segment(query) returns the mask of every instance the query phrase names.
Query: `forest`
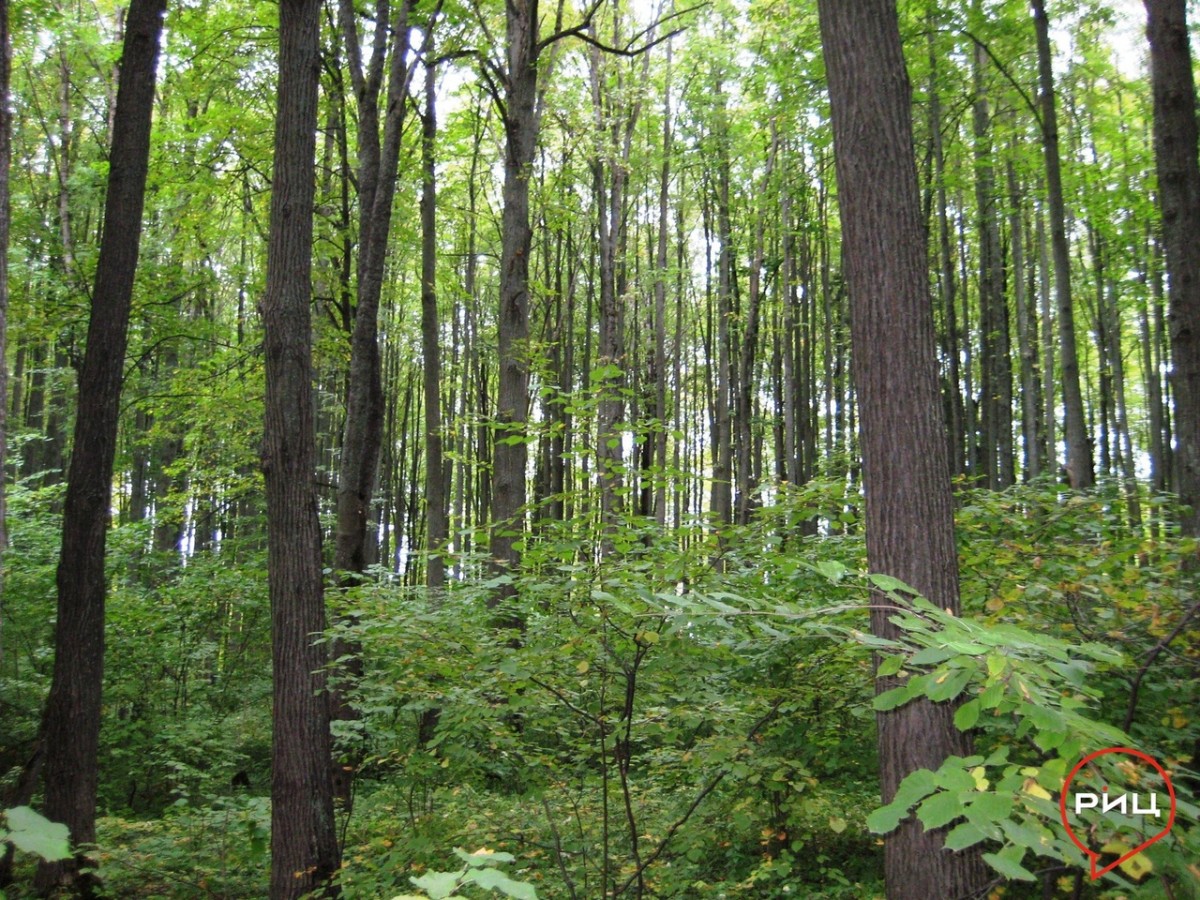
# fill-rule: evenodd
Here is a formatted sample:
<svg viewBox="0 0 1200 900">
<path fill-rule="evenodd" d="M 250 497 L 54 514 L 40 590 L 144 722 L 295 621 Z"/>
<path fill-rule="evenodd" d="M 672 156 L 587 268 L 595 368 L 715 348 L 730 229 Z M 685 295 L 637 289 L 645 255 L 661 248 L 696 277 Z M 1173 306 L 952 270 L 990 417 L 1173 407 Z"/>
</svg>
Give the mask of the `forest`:
<svg viewBox="0 0 1200 900">
<path fill-rule="evenodd" d="M 60 0 L 0 0 L 0 898 L 514 898 L 518 900 L 1200 898 L 1200 169 L 1192 31 L 1200 9 L 1186 0 Z"/>
</svg>

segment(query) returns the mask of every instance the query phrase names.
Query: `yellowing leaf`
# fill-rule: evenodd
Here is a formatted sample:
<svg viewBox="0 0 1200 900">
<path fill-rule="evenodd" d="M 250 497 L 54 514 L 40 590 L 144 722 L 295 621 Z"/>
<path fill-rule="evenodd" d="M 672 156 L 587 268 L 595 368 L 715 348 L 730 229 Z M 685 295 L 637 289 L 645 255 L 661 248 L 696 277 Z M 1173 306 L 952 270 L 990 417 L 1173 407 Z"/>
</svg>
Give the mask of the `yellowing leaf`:
<svg viewBox="0 0 1200 900">
<path fill-rule="evenodd" d="M 577 665 L 576 669 L 579 674 L 584 674 L 588 672 L 590 667 L 588 661 L 584 660 Z"/>
<path fill-rule="evenodd" d="M 1038 783 L 1034 778 L 1027 778 L 1022 787 L 1023 792 L 1031 796 L 1046 800 L 1052 800 L 1050 793 Z"/>
<path fill-rule="evenodd" d="M 971 770 L 971 774 L 973 778 L 977 790 L 982 792 L 988 789 L 990 783 L 985 776 L 985 770 L 983 766 L 978 766 Z"/>
<path fill-rule="evenodd" d="M 831 830 L 839 834 L 845 831 L 848 823 L 843 817 L 831 816 L 828 821 Z"/>
</svg>

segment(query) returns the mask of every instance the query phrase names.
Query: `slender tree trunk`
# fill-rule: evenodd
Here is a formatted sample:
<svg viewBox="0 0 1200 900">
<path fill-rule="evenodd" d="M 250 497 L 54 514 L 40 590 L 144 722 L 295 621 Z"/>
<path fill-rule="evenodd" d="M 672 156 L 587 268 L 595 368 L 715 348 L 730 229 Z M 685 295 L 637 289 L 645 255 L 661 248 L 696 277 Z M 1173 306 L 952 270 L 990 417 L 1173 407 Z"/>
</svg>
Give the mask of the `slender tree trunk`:
<svg viewBox="0 0 1200 900">
<path fill-rule="evenodd" d="M 894 0 L 819 0 L 820 24 L 828 75 L 848 282 L 853 307 L 852 328 L 854 378 L 861 411 L 869 568 L 901 579 L 941 608 L 959 610 L 958 571 L 953 529 L 953 502 L 936 368 L 932 314 L 928 292 L 926 238 L 921 219 L 910 115 L 911 99 Z M 979 853 L 943 851 L 944 830 L 927 831 L 911 816 L 885 841 L 885 876 L 889 898 L 922 900 L 971 896 L 987 881 Z M 953 725 L 953 705 L 919 700 L 877 716 L 883 800 L 890 802 L 901 779 L 918 768 L 937 769 L 948 755 L 970 753 L 970 739 Z M 876 596 L 871 614 L 873 634 L 894 637 L 885 596 Z"/>
<path fill-rule="evenodd" d="M 1035 237 L 1038 253 L 1038 282 L 1041 312 L 1042 380 L 1045 444 L 1044 457 L 1047 467 L 1051 469 L 1057 479 L 1058 467 L 1058 436 L 1055 394 L 1056 359 L 1054 333 L 1055 327 L 1050 279 L 1050 264 L 1044 210 L 1040 204 L 1035 209 Z"/>
<path fill-rule="evenodd" d="M 946 360 L 946 383 L 945 387 L 951 474 L 957 476 L 965 473 L 965 460 L 963 450 L 965 439 L 964 413 L 961 383 L 956 298 L 956 284 L 947 199 L 944 144 L 941 132 L 941 103 L 937 76 L 939 59 L 936 43 L 937 30 L 931 25 L 927 36 L 930 71 L 929 116 L 935 171 L 938 232 L 938 276 L 939 295 L 943 313 L 943 355 Z"/>
<path fill-rule="evenodd" d="M 655 428 L 653 435 L 655 468 L 654 513 L 656 523 L 661 530 L 666 524 L 667 453 L 668 443 L 666 324 L 666 298 L 669 260 L 668 255 L 668 238 L 670 226 L 669 205 L 669 192 L 671 176 L 672 129 L 671 95 L 672 45 L 668 38 L 666 49 L 666 71 L 664 84 L 662 142 L 662 164 L 659 177 L 657 242 L 656 249 L 656 274 L 654 286 L 654 337 L 653 374 L 655 397 Z"/>
<path fill-rule="evenodd" d="M 992 119 L 984 77 L 986 54 L 982 46 L 975 45 L 973 59 L 973 76 L 975 91 L 973 126 L 975 145 L 975 188 L 979 219 L 980 263 L 980 309 L 983 441 L 985 473 L 989 487 L 998 490 L 1011 485 L 1015 480 L 1012 429 L 1012 379 L 1008 313 L 1005 292 L 1003 260 L 992 137 Z"/>
<path fill-rule="evenodd" d="M 1031 0 L 1037 45 L 1043 150 L 1046 170 L 1051 242 L 1053 256 L 1061 357 L 1060 369 L 1064 408 L 1064 435 L 1067 447 L 1067 472 L 1070 485 L 1077 489 L 1089 488 L 1094 482 L 1091 448 L 1088 434 L 1081 388 L 1070 273 L 1070 256 L 1066 230 L 1066 215 L 1062 181 L 1056 106 L 1048 22 L 1044 0 Z"/>
<path fill-rule="evenodd" d="M 727 98 L 719 81 L 714 90 L 718 98 L 718 177 L 716 201 L 716 215 L 719 246 L 716 320 L 715 324 L 717 363 L 714 396 L 713 472 L 710 505 L 718 532 L 732 521 L 732 429 L 730 405 L 732 374 L 732 339 L 730 323 L 733 313 L 733 234 L 730 205 L 730 191 L 729 128 L 727 118 Z"/>
<path fill-rule="evenodd" d="M 272 614 L 273 704 L 271 871 L 271 900 L 290 900 L 321 888 L 340 866 L 333 811 L 329 703 L 325 693 L 325 647 L 313 641 L 325 628 L 321 541 L 314 476 L 315 442 L 312 395 L 310 312 L 315 150 L 320 47 L 320 0 L 281 0 L 279 70 L 266 287 L 263 305 L 266 398 L 262 462 L 266 486 L 268 533 L 268 580 Z"/>
<path fill-rule="evenodd" d="M 1024 454 L 1024 480 L 1036 479 L 1042 471 L 1042 459 L 1038 425 L 1040 412 L 1038 400 L 1040 390 L 1037 375 L 1037 352 L 1035 332 L 1036 323 L 1032 315 L 1026 280 L 1025 247 L 1025 230 L 1020 190 L 1015 167 L 1010 159 L 1006 164 L 1006 176 L 1010 207 L 1009 220 L 1012 255 L 1012 274 L 1017 322 L 1018 353 L 1020 361 L 1021 409 L 1021 429 Z"/>
<path fill-rule="evenodd" d="M 86 348 L 80 372 L 77 413 L 64 512 L 62 546 L 57 576 L 58 602 L 54 672 L 43 724 L 45 747 L 45 816 L 68 826 L 74 846 L 94 842 L 104 653 L 105 583 L 104 566 L 120 400 L 130 308 L 139 251 L 159 44 L 166 0 L 132 0 L 121 61 L 105 208 L 105 229 L 97 265 Z M 91 891 L 89 882 L 80 880 L 79 858 L 65 862 L 40 864 L 36 880 L 39 891 L 47 892 L 60 883 Z"/>
<path fill-rule="evenodd" d="M 1151 55 L 1156 160 L 1169 289 L 1169 313 L 1172 361 L 1171 386 L 1175 396 L 1175 424 L 1178 480 L 1176 489 L 1186 509 L 1181 523 L 1186 534 L 1200 535 L 1200 244 L 1200 164 L 1197 160 L 1198 144 L 1196 110 L 1197 103 L 1184 0 L 1144 0 L 1148 16 L 1148 33 Z"/>
<path fill-rule="evenodd" d="M 426 64 L 424 91 L 425 110 L 422 119 L 422 154 L 423 186 L 421 203 L 422 253 L 421 319 L 424 389 L 427 547 L 428 553 L 426 585 L 436 595 L 445 587 L 445 563 L 443 555 L 449 529 L 442 441 L 441 390 L 441 356 L 436 281 L 437 247 L 436 190 L 436 85 L 433 58 L 433 22 L 426 29 L 424 52 Z"/>
<path fill-rule="evenodd" d="M 9 241 L 10 208 L 9 197 L 9 169 L 11 157 L 11 114 L 9 109 L 10 55 L 8 0 L 0 0 L 0 597 L 4 596 L 3 564 L 7 543 L 6 518 L 7 447 L 8 387 L 7 344 L 8 276 L 7 256 Z M 3 670 L 3 619 L 0 615 L 0 670 Z M 21 367 L 18 361 L 16 382 L 20 383 Z"/>
</svg>

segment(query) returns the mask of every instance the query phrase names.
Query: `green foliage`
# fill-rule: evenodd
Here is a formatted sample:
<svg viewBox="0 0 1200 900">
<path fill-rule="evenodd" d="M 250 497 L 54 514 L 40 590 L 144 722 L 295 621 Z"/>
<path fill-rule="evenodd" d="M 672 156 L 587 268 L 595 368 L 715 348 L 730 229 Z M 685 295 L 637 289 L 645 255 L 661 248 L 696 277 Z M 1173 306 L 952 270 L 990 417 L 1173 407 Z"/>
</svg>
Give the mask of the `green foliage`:
<svg viewBox="0 0 1200 900">
<path fill-rule="evenodd" d="M 46 861 L 66 860 L 70 856 L 69 833 L 65 825 L 49 821 L 35 811 L 26 806 L 20 806 L 0 811 L 0 847 L 10 842 L 17 850 L 37 856 Z"/>
<path fill-rule="evenodd" d="M 512 863 L 516 859 L 510 854 L 497 852 L 482 848 L 470 854 L 456 847 L 455 853 L 465 865 L 461 870 L 449 872 L 429 872 L 419 877 L 411 878 L 412 883 L 423 891 L 422 895 L 406 894 L 396 896 L 391 900 L 439 900 L 460 895 L 460 890 L 472 886 L 488 893 L 495 893 L 518 900 L 537 900 L 537 893 L 532 885 L 511 878 L 497 868 L 501 863 Z"/>
</svg>

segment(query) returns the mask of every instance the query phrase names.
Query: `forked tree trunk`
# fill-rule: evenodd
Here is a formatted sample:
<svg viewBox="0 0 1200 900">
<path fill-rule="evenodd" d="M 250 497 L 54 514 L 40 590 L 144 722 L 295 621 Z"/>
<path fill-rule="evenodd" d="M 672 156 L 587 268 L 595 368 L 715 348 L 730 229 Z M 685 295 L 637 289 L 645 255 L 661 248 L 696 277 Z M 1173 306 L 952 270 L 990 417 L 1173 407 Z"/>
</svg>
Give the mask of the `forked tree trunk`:
<svg viewBox="0 0 1200 900">
<path fill-rule="evenodd" d="M 315 146 L 319 70 L 320 0 L 281 0 L 279 70 L 266 287 L 263 304 L 266 398 L 262 460 L 267 498 L 268 580 L 272 615 L 273 699 L 271 867 L 271 900 L 288 900 L 322 888 L 339 866 L 333 810 L 328 699 L 325 695 L 325 647 L 312 639 L 325 628 L 320 526 L 315 485 L 315 437 L 313 416 L 310 318 Z"/>
<path fill-rule="evenodd" d="M 121 389 L 133 286 L 139 251 L 159 44 L 166 0 L 133 0 L 126 25 L 114 121 L 105 211 L 105 229 L 98 258 L 85 354 L 80 371 L 76 421 L 64 511 L 62 546 L 57 576 L 58 597 L 54 673 L 43 722 L 45 791 L 44 812 L 49 819 L 68 825 L 73 846 L 94 842 L 104 653 L 105 557 Z M 40 864 L 35 882 L 41 892 L 63 883 L 90 893 L 90 885 L 79 876 L 79 857 L 64 862 Z"/>
<path fill-rule="evenodd" d="M 829 84 L 851 314 L 854 377 L 860 411 L 869 569 L 902 579 L 942 609 L 959 609 L 958 571 L 953 529 L 953 503 L 936 366 L 931 302 L 928 293 L 926 239 L 921 217 L 910 117 L 911 93 L 904 61 L 894 0 L 819 0 L 820 23 Z M 885 840 L 885 873 L 888 896 L 894 900 L 969 897 L 987 880 L 978 851 L 949 852 L 943 849 L 944 830 L 928 831 L 912 816 Z M 902 778 L 918 768 L 936 769 L 949 755 L 970 753 L 970 739 L 953 726 L 953 704 L 937 704 L 921 699 L 877 716 L 883 801 L 890 802 Z M 875 596 L 871 629 L 878 636 L 894 637 L 898 629 L 889 621 L 886 597 Z M 877 687 L 887 689 L 892 679 L 878 679 Z"/>
</svg>

